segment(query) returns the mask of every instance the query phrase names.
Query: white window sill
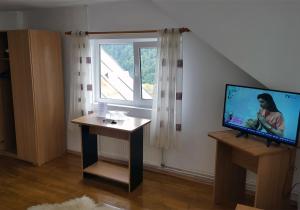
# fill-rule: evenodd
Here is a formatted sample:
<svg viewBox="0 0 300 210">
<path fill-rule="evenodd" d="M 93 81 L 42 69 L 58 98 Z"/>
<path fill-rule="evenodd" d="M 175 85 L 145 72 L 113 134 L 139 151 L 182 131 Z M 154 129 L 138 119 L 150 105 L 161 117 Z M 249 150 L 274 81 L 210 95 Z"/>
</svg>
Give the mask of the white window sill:
<svg viewBox="0 0 300 210">
<path fill-rule="evenodd" d="M 111 111 L 123 111 L 127 112 L 128 117 L 129 116 L 142 118 L 151 119 L 151 113 L 152 109 L 150 108 L 146 108 L 134 106 L 127 105 L 111 104 L 108 103 L 108 110 Z"/>
</svg>

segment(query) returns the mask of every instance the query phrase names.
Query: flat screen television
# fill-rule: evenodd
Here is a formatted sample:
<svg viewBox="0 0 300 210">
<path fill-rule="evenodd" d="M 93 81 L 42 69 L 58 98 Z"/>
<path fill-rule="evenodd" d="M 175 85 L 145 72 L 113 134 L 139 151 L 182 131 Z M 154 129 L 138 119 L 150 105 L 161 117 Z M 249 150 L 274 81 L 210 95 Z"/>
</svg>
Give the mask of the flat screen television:
<svg viewBox="0 0 300 210">
<path fill-rule="evenodd" d="M 279 143 L 283 143 L 296 146 L 298 141 L 300 112 L 300 94 L 298 93 L 289 92 L 241 86 L 226 84 L 223 118 L 223 126 L 237 130 L 239 130 L 241 135 L 246 134 L 251 134 L 266 138 L 269 146 L 272 141 Z"/>
</svg>

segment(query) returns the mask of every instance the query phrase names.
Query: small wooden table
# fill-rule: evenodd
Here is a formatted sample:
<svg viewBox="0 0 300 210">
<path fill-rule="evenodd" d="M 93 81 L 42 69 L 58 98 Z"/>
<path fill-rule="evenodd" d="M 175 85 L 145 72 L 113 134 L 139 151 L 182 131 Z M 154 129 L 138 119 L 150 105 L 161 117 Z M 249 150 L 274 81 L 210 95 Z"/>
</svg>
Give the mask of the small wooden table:
<svg viewBox="0 0 300 210">
<path fill-rule="evenodd" d="M 218 141 L 217 142 L 217 147 L 215 167 L 214 200 L 216 204 L 231 202 L 237 203 L 243 200 L 245 188 L 246 174 L 246 169 L 250 170 L 257 173 L 255 199 L 254 207 L 269 210 L 281 209 L 284 198 L 284 196 L 288 197 L 288 193 L 292 184 L 294 161 L 295 163 L 295 149 L 284 145 L 267 147 L 264 140 L 252 137 L 244 138 L 245 137 L 236 138 L 236 131 L 219 131 L 217 132 L 211 132 L 207 135 Z"/>
<path fill-rule="evenodd" d="M 133 191 L 143 180 L 143 128 L 145 125 L 150 123 L 150 120 L 130 117 L 126 117 L 126 119 L 122 121 L 117 121 L 117 124 L 113 124 L 104 120 L 104 118 L 99 118 L 92 114 L 92 115 L 85 116 L 72 120 L 72 122 L 81 126 L 82 134 L 82 159 L 83 177 L 88 177 L 91 175 L 118 182 L 127 186 L 129 192 Z M 98 155 L 97 134 L 127 141 L 129 141 L 129 153 L 128 167 L 121 166 L 116 164 L 109 163 L 104 161 L 98 160 Z"/>
</svg>

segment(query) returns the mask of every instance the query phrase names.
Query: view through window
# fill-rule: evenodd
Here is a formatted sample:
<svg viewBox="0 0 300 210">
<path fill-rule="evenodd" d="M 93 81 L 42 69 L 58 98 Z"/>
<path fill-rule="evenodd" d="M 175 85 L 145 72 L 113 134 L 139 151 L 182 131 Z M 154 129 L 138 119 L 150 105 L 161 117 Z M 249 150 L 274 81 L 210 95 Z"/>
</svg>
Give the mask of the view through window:
<svg viewBox="0 0 300 210">
<path fill-rule="evenodd" d="M 101 73 L 101 88 L 100 86 L 101 94 L 101 98 L 111 99 L 128 100 L 133 100 L 134 70 L 134 57 L 133 44 L 101 44 L 100 47 L 101 50 L 100 55 L 101 65 L 100 69 Z"/>
<path fill-rule="evenodd" d="M 155 79 L 155 72 L 157 64 L 157 40 L 152 38 L 150 39 L 142 39 L 128 40 L 124 39 L 112 40 L 98 40 L 94 41 L 94 57 L 98 60 L 94 68 L 99 78 L 98 80 L 99 86 L 97 96 L 99 100 L 120 104 L 130 104 L 140 106 L 150 106 L 152 102 Z"/>
<path fill-rule="evenodd" d="M 152 99 L 153 97 L 154 86 L 155 78 L 155 71 L 157 63 L 157 48 L 151 47 L 153 48 L 141 48 L 140 51 L 140 59 L 141 63 L 140 67 L 141 71 L 141 75 L 142 89 L 143 89 L 142 94 L 142 98 L 145 99 Z"/>
</svg>

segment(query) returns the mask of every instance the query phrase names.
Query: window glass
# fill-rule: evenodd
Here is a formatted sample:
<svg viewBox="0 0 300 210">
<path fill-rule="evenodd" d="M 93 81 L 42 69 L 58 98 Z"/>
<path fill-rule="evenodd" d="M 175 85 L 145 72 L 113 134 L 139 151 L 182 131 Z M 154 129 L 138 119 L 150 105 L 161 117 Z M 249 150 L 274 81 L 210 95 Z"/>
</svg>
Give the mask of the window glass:
<svg viewBox="0 0 300 210">
<path fill-rule="evenodd" d="M 108 99 L 116 99 L 120 100 L 133 101 L 134 67 L 134 55 L 133 46 L 132 42 L 127 44 L 101 44 L 100 47 L 101 67 L 100 65 L 101 77 L 100 87 L 101 93 L 101 98 Z"/>
<path fill-rule="evenodd" d="M 142 99 L 151 99 L 153 98 L 153 94 L 155 78 L 155 72 L 157 61 L 157 48 L 151 47 L 153 48 L 140 48 L 140 65 L 141 73 L 142 93 Z"/>
</svg>

